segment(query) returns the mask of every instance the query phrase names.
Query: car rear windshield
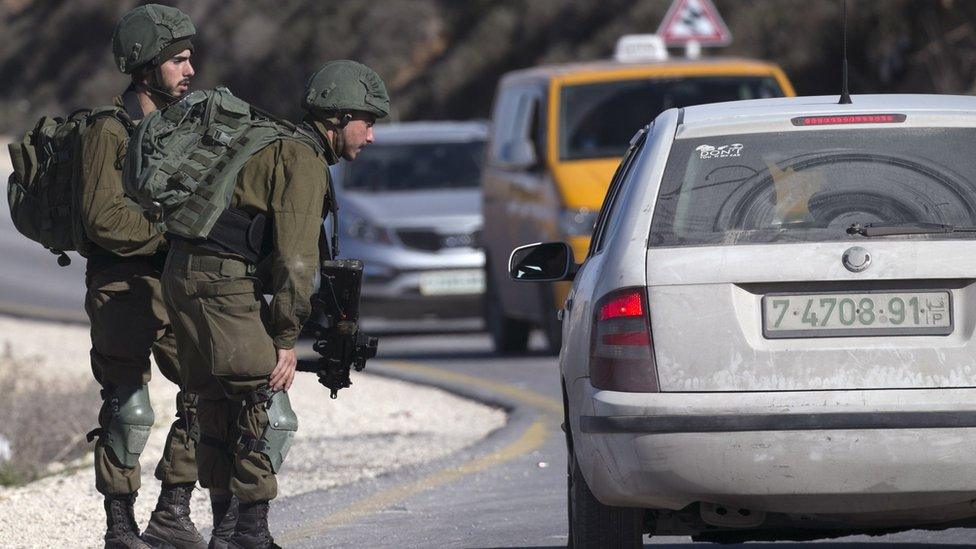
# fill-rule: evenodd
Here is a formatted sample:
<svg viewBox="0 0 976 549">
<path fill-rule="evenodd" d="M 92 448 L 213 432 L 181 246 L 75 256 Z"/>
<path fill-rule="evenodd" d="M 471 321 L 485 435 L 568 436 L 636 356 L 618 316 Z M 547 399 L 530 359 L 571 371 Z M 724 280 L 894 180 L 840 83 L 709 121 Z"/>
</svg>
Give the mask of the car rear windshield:
<svg viewBox="0 0 976 549">
<path fill-rule="evenodd" d="M 346 174 L 342 182 L 343 189 L 368 192 L 463 188 L 479 187 L 480 170 L 484 152 L 484 141 L 412 144 L 370 145 L 359 154 L 355 161 L 345 165 Z"/>
<path fill-rule="evenodd" d="M 677 246 L 804 241 L 808 242 L 846 240 L 852 237 L 845 232 L 852 224 L 933 223 L 970 227 L 976 224 L 976 155 L 972 154 L 972 143 L 976 142 L 976 129 L 969 128 L 886 128 L 820 130 L 722 136 L 675 140 L 666 167 L 652 221 L 650 246 Z M 891 238 L 973 238 L 972 234 L 886 237 Z"/>
<path fill-rule="evenodd" d="M 562 160 L 621 157 L 635 131 L 649 122 L 666 109 L 707 103 L 784 96 L 777 82 L 772 77 L 682 77 L 671 79 L 624 80 L 562 87 L 560 98 L 559 155 Z"/>
</svg>

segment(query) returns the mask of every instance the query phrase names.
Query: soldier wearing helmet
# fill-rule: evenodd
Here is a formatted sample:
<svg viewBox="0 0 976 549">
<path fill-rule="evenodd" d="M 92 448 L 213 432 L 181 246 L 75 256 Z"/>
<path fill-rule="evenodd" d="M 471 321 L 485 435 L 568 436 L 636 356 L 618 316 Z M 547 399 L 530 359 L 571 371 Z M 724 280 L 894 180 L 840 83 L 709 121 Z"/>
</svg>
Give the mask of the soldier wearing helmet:
<svg viewBox="0 0 976 549">
<path fill-rule="evenodd" d="M 295 375 L 297 360 L 294 348 L 302 326 L 310 314 L 320 255 L 319 243 L 331 187 L 329 167 L 341 158 L 351 161 L 373 140 L 372 124 L 389 113 L 389 100 L 383 81 L 372 69 L 353 61 L 331 61 L 310 78 L 302 101 L 306 114 L 296 138 L 276 139 L 249 158 L 237 176 L 229 210 L 247 235 L 263 234 L 258 259 L 250 258 L 223 243 L 245 238 L 223 233 L 219 239 L 185 240 L 170 234 L 172 248 L 162 278 L 165 300 L 175 326 L 181 361 L 186 365 L 188 387 L 199 394 L 198 414 L 201 433 L 196 455 L 201 485 L 209 489 L 216 520 L 235 496 L 239 502 L 239 513 L 230 544 L 235 547 L 276 547 L 268 528 L 269 502 L 277 496 L 277 475 L 299 424 L 287 394 Z M 262 295 L 271 294 L 270 304 Z"/>
<path fill-rule="evenodd" d="M 323 139 L 331 140 L 335 153 L 345 160 L 353 161 L 362 148 L 373 140 L 372 127 L 376 120 L 388 116 L 389 100 L 383 81 L 371 69 L 353 61 L 339 60 L 327 63 L 308 80 L 302 104 L 307 113 L 305 120 Z"/>
<path fill-rule="evenodd" d="M 132 76 L 132 89 L 140 95 L 139 100 L 145 114 L 176 99 L 187 92 L 194 73 L 190 60 L 193 48 L 191 40 L 195 33 L 195 28 L 187 16 L 176 8 L 154 4 L 150 4 L 133 9 L 126 13 L 117 24 L 112 37 L 112 49 L 117 68 L 123 73 Z"/>
<path fill-rule="evenodd" d="M 131 9 L 117 23 L 112 39 L 114 57 L 120 71 L 131 76 L 131 83 L 108 110 L 113 115 L 97 117 L 81 138 L 80 217 L 91 248 L 86 254 L 86 308 L 91 324 L 91 358 L 93 374 L 101 386 L 103 405 L 98 417 L 99 427 L 89 434 L 89 441 L 97 437 L 94 453 L 95 488 L 103 495 L 107 521 L 104 547 L 207 547 L 190 518 L 189 500 L 197 479 L 195 460 L 196 436 L 190 434 L 196 396 L 183 390 L 184 384 L 173 331 L 162 300 L 160 277 L 167 246 L 160 229 L 137 212 L 123 193 L 121 165 L 131 129 L 147 114 L 186 92 L 194 72 L 190 60 L 195 29 L 186 14 L 175 8 L 151 4 Z M 160 497 L 141 538 L 132 508 L 142 480 L 139 459 L 154 420 L 147 384 L 151 376 L 150 353 L 154 357 L 162 375 L 182 388 L 177 398 L 177 412 L 166 439 L 164 453 L 154 472 L 162 484 Z"/>
</svg>

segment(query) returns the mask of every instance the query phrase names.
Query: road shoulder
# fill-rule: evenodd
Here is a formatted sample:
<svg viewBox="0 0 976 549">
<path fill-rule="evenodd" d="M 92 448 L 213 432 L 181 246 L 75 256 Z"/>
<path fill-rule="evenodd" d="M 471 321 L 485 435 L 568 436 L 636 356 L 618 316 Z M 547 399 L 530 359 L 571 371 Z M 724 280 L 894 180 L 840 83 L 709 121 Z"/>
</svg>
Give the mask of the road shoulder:
<svg viewBox="0 0 976 549">
<path fill-rule="evenodd" d="M 441 459 L 473 444 L 506 424 L 505 411 L 460 397 L 443 390 L 363 373 L 353 375 L 354 386 L 341 392 L 339 398 L 333 401 L 312 376 L 301 374 L 290 394 L 301 424 L 280 481 L 279 498 L 283 501 L 312 492 L 324 491 L 366 479 L 380 477 L 398 469 Z M 17 529 L 0 528 L 0 547 L 100 546 L 103 526 L 101 499 L 94 489 L 88 452 L 70 470 L 18 488 L 0 488 L 0 524 L 24 525 Z M 76 379 L 78 390 L 98 393 L 88 369 L 88 329 L 84 326 L 28 320 L 0 315 L 0 348 L 9 344 L 12 354 L 36 360 L 40 383 L 47 376 Z M 144 484 L 137 501 L 136 515 L 143 527 L 154 504 L 159 488 L 151 473 L 160 454 L 168 419 L 174 415 L 176 387 L 156 375 L 150 386 L 157 423 L 141 461 Z M 201 527 L 210 526 L 209 506 L 204 490 L 196 490 L 192 504 L 194 521 Z M 92 427 L 98 410 L 91 410 Z"/>
</svg>

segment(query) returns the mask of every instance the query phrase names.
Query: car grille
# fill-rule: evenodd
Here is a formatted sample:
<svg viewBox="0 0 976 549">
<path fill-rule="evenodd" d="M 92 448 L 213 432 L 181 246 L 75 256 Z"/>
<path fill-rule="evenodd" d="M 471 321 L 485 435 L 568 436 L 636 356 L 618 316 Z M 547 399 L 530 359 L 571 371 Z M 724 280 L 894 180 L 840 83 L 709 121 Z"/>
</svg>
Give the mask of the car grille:
<svg viewBox="0 0 976 549">
<path fill-rule="evenodd" d="M 461 248 L 470 248 L 475 247 L 475 235 L 468 233 L 444 234 L 439 234 L 428 229 L 398 229 L 397 235 L 403 244 L 409 248 L 427 251 L 438 251 L 442 249 Z"/>
</svg>

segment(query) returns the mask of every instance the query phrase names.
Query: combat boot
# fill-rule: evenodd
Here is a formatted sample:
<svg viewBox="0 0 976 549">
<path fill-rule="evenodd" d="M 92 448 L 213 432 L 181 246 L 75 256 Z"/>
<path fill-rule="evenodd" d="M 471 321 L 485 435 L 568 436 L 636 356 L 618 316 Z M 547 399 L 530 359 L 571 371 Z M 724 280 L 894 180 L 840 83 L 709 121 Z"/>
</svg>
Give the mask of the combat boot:
<svg viewBox="0 0 976 549">
<path fill-rule="evenodd" d="M 211 502 L 213 518 L 213 528 L 209 544 L 207 549 L 226 549 L 230 547 L 230 540 L 234 533 L 238 519 L 239 501 L 235 495 L 228 498 L 216 498 L 211 495 Z"/>
<path fill-rule="evenodd" d="M 156 507 L 143 534 L 143 539 L 152 546 L 157 548 L 196 549 L 203 549 L 207 548 L 207 543 L 198 531 L 191 519 L 189 505 L 195 483 L 163 485 Z"/>
<path fill-rule="evenodd" d="M 133 506 L 137 493 L 119 495 L 105 496 L 104 503 L 107 525 L 106 532 L 104 538 L 106 549 L 152 549 L 139 536 L 139 529 L 134 517 Z"/>
<path fill-rule="evenodd" d="M 281 549 L 274 541 L 268 528 L 268 522 L 269 502 L 241 503 L 239 505 L 237 524 L 229 546 L 236 549 Z"/>
</svg>

